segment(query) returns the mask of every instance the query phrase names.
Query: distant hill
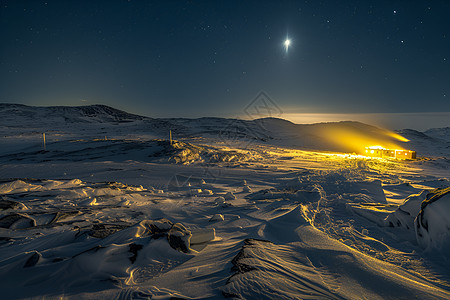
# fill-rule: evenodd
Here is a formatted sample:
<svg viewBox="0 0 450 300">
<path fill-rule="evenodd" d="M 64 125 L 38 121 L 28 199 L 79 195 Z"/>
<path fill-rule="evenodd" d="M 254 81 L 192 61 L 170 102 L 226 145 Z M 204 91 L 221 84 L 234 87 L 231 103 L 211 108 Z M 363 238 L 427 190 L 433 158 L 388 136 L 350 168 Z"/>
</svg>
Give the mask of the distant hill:
<svg viewBox="0 0 450 300">
<path fill-rule="evenodd" d="M 429 130 L 425 133 L 408 129 L 397 132 L 412 141 L 408 143 L 402 142 L 395 138 L 393 132 L 360 122 L 350 121 L 333 122 L 312 124 L 296 124 L 280 118 L 265 118 L 253 120 L 247 120 L 207 117 L 193 119 L 183 118 L 151 118 L 128 113 L 105 105 L 75 106 L 60 106 L 40 107 L 17 104 L 0 104 L 0 135 L 5 136 L 14 135 L 18 136 L 42 135 L 42 132 L 53 132 L 62 138 L 64 136 L 72 138 L 78 135 L 84 137 L 115 137 L 161 138 L 168 139 L 170 129 L 174 138 L 194 141 L 219 143 L 227 146 L 244 148 L 249 145 L 258 143 L 276 146 L 320 150 L 358 153 L 364 151 L 364 146 L 377 145 L 389 148 L 403 148 L 436 153 L 447 153 L 437 149 L 447 149 L 449 128 L 435 129 Z M 431 143 L 437 147 L 428 147 Z"/>
<path fill-rule="evenodd" d="M 132 114 L 104 105 L 74 106 L 54 106 L 42 107 L 30 106 L 19 104 L 10 104 L 0 103 L 0 124 L 12 126 L 20 124 L 27 124 L 31 122 L 42 122 L 49 123 L 49 122 L 57 124 L 62 122 L 67 123 L 105 123 L 116 122 L 120 123 L 125 122 L 130 122 L 138 120 L 149 119 L 145 117 Z"/>
<path fill-rule="evenodd" d="M 448 127 L 446 128 L 436 128 L 432 129 L 422 132 L 416 130 L 410 129 L 406 129 L 395 131 L 410 140 L 409 145 L 410 148 L 418 151 L 422 155 L 439 156 L 450 157 L 450 139 Z"/>
<path fill-rule="evenodd" d="M 433 137 L 443 139 L 449 142 L 450 142 L 450 127 L 447 127 L 443 128 L 434 128 L 426 130 L 425 133 L 426 134 Z"/>
</svg>

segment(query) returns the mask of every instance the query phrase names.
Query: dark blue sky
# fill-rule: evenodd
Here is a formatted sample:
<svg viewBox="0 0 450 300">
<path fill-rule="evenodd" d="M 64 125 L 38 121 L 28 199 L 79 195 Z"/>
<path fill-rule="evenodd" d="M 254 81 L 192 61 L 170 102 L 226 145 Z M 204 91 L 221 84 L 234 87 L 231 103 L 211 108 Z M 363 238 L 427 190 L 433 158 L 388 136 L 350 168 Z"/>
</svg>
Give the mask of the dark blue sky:
<svg viewBox="0 0 450 300">
<path fill-rule="evenodd" d="M 242 114 L 245 108 L 262 89 L 285 113 L 345 113 L 434 112 L 450 111 L 450 1 L 151 1 L 88 1 L 42 1 L 0 0 L 0 102 L 20 103 L 34 105 L 81 105 L 99 103 L 154 117 L 234 116 Z M 288 35 L 292 43 L 287 54 L 282 44 Z"/>
</svg>

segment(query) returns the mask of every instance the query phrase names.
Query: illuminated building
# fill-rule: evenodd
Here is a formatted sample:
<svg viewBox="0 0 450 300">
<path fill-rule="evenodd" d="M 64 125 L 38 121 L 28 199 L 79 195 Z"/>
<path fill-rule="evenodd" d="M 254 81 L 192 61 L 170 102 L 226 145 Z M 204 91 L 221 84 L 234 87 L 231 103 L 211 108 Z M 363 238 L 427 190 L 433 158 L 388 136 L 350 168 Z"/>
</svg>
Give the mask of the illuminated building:
<svg viewBox="0 0 450 300">
<path fill-rule="evenodd" d="M 409 150 L 391 149 L 387 149 L 380 146 L 371 146 L 365 148 L 365 155 L 367 156 L 376 157 L 387 158 L 408 159 L 416 159 L 416 151 Z"/>
</svg>

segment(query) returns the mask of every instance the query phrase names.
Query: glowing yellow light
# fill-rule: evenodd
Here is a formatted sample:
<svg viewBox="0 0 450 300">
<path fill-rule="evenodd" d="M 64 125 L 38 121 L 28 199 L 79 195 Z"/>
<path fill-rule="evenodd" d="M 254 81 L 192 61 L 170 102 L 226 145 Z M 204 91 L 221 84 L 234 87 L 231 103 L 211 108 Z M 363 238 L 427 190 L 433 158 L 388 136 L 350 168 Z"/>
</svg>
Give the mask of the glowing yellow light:
<svg viewBox="0 0 450 300">
<path fill-rule="evenodd" d="M 387 131 L 387 134 L 392 137 L 400 141 L 405 142 L 409 142 L 409 140 L 402 136 L 398 134 L 393 132 Z"/>
<path fill-rule="evenodd" d="M 382 146 L 378 145 L 374 146 L 367 147 L 367 148 L 372 149 L 377 149 L 381 150 L 386 149 Z"/>
</svg>

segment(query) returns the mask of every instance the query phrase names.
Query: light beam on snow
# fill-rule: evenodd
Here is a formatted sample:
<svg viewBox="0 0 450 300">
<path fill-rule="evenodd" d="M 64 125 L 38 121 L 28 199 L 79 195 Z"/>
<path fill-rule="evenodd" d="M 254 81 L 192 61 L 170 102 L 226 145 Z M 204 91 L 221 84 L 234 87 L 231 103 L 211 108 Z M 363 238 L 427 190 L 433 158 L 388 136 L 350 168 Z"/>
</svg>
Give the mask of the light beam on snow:
<svg viewBox="0 0 450 300">
<path fill-rule="evenodd" d="M 387 134 L 392 137 L 402 142 L 408 142 L 410 141 L 406 138 L 394 132 L 388 131 Z"/>
<path fill-rule="evenodd" d="M 361 154 L 365 154 L 366 147 L 374 147 L 375 144 L 381 149 L 390 149 L 405 150 L 398 141 L 404 142 L 408 140 L 393 132 L 386 130 L 370 133 L 359 130 L 356 128 L 349 127 L 345 128 L 339 127 L 334 128 L 329 128 L 323 131 L 322 134 L 328 142 L 339 146 L 343 149 L 347 149 L 347 152 Z"/>
</svg>

